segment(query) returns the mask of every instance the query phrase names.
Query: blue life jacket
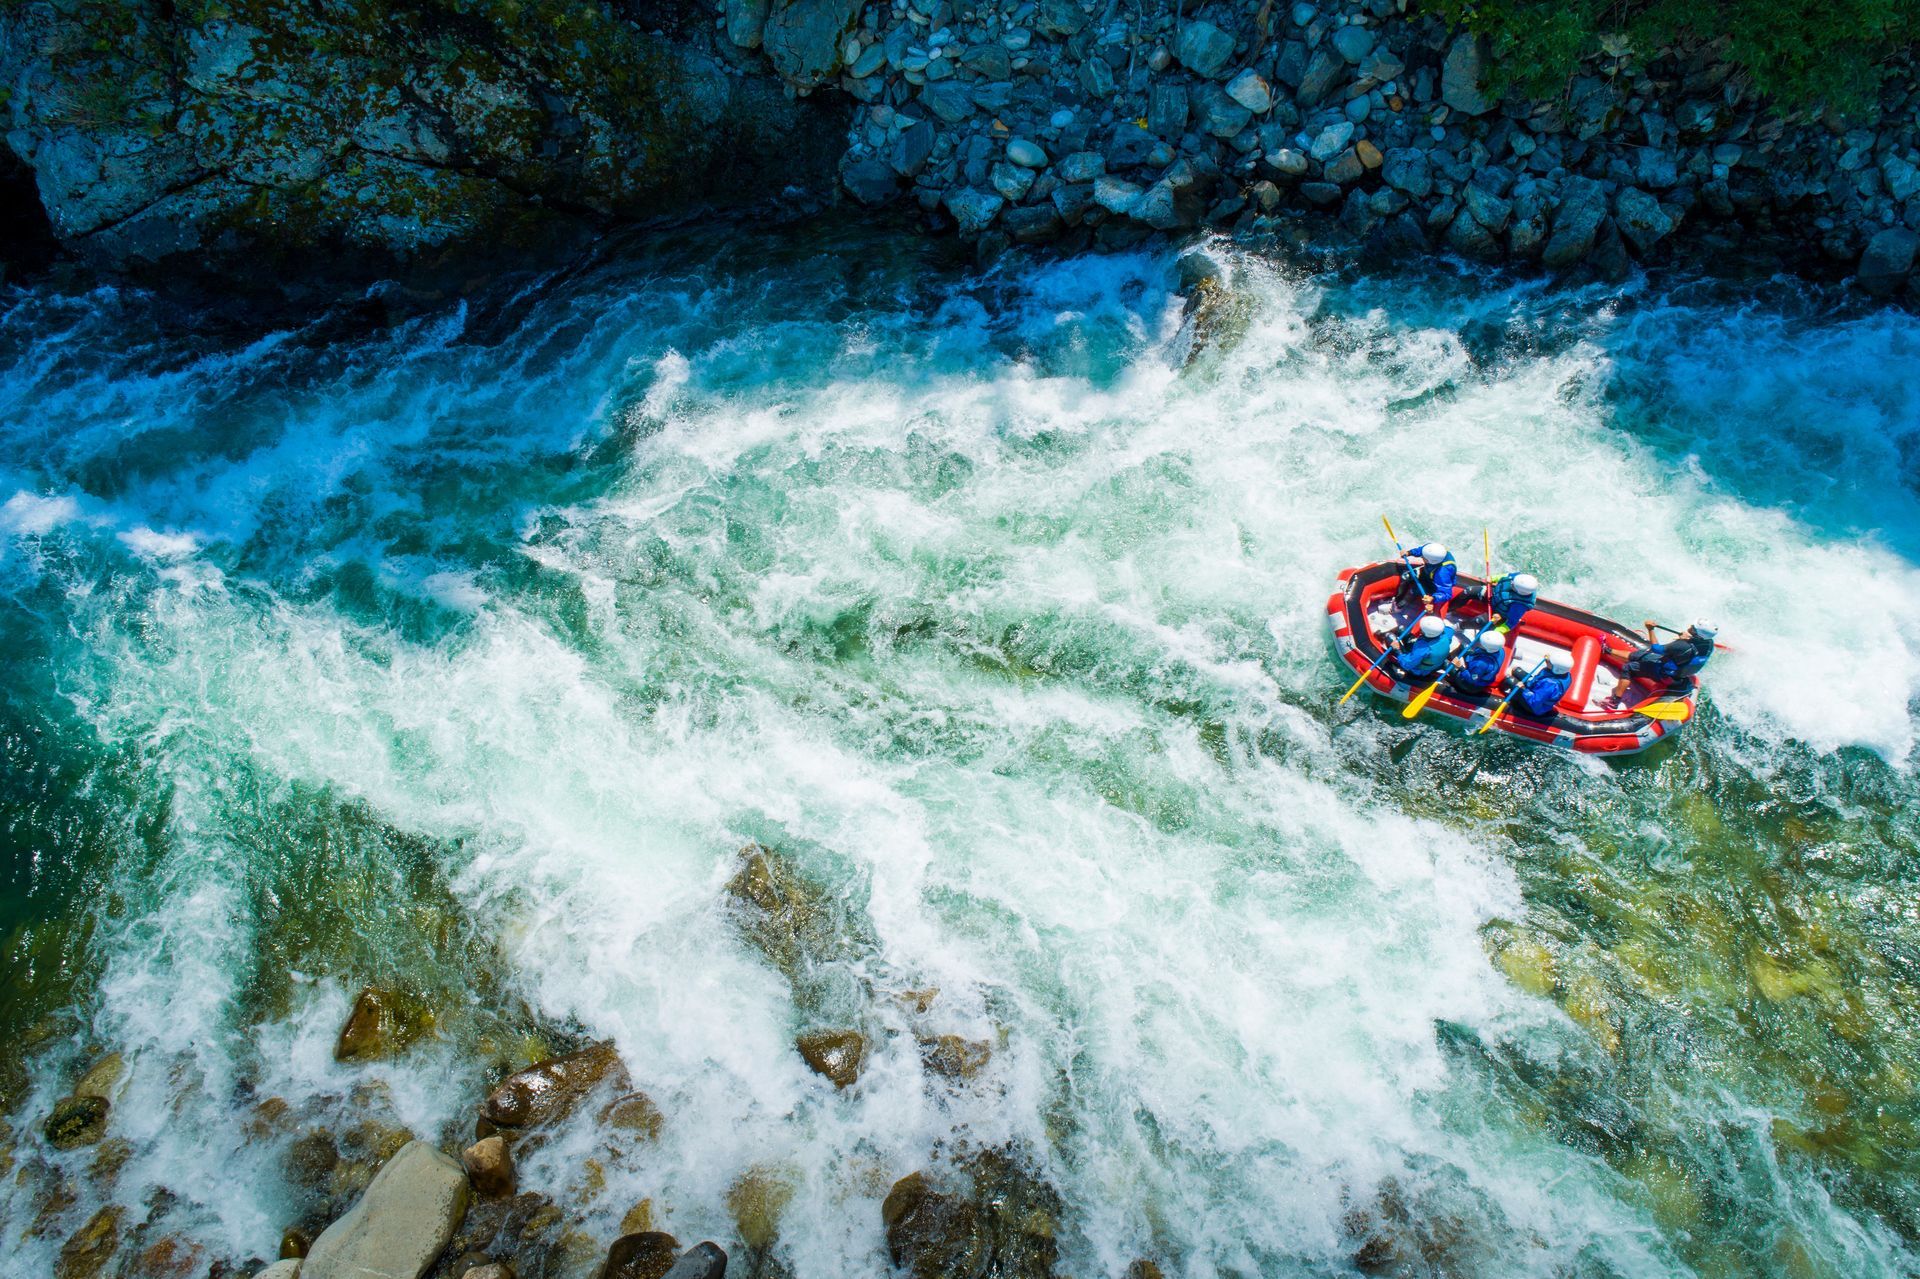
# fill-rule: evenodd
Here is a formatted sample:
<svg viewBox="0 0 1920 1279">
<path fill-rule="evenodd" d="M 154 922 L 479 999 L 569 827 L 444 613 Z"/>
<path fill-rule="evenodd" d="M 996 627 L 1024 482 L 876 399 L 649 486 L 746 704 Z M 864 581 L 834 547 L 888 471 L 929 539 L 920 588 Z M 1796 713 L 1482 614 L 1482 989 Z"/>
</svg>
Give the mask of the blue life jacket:
<svg viewBox="0 0 1920 1279">
<path fill-rule="evenodd" d="M 1484 688 L 1492 685 L 1499 673 L 1505 657 L 1504 652 L 1491 652 L 1474 644 L 1462 657 L 1462 667 L 1458 677 L 1462 683 Z"/>
<path fill-rule="evenodd" d="M 1451 647 L 1455 632 L 1451 626 L 1444 628 L 1440 634 L 1430 639 L 1416 635 L 1397 658 L 1401 670 L 1407 675 L 1421 677 L 1436 675 L 1444 668 L 1451 654 Z"/>
<path fill-rule="evenodd" d="M 1631 675 L 1671 682 L 1697 674 L 1705 667 L 1713 652 L 1713 643 L 1707 640 L 1682 638 L 1665 643 L 1652 645 L 1629 660 L 1626 671 Z"/>
<path fill-rule="evenodd" d="M 1416 551 L 1416 559 L 1413 565 L 1413 576 L 1421 593 L 1430 596 L 1436 607 L 1444 605 L 1454 594 L 1458 568 L 1453 556 L 1450 552 L 1439 565 L 1429 565 L 1418 559 Z"/>
<path fill-rule="evenodd" d="M 1569 686 L 1569 677 L 1556 674 L 1549 668 L 1541 671 L 1521 687 L 1515 698 L 1532 715 L 1544 718 L 1554 714 L 1558 703 L 1565 695 Z"/>
<path fill-rule="evenodd" d="M 1509 573 L 1495 581 L 1490 590 L 1490 605 L 1494 615 L 1511 630 L 1517 629 L 1522 619 L 1535 606 L 1534 598 L 1519 595 L 1514 589 L 1513 582 L 1518 573 Z"/>
</svg>

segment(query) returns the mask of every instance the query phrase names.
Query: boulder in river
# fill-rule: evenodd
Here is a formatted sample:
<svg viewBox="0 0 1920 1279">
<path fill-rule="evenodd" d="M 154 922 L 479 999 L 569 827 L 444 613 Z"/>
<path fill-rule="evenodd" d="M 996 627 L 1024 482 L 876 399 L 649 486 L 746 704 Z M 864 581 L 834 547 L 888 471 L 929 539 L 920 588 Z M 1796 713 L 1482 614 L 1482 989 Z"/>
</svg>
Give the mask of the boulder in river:
<svg viewBox="0 0 1920 1279">
<path fill-rule="evenodd" d="M 118 1052 L 111 1052 L 96 1060 L 81 1077 L 71 1091 L 74 1097 L 94 1097 L 111 1103 L 125 1069 L 124 1057 Z"/>
<path fill-rule="evenodd" d="M 992 1053 L 990 1042 L 969 1040 L 958 1035 L 947 1034 L 922 1038 L 919 1042 L 923 1061 L 928 1069 L 947 1078 L 965 1080 L 977 1075 L 990 1061 Z"/>
<path fill-rule="evenodd" d="M 1914 268 L 1916 252 L 1920 250 L 1920 236 L 1903 226 L 1881 230 L 1869 239 L 1862 253 L 1856 274 L 1856 281 L 1863 290 L 1876 296 L 1889 297 Z"/>
<path fill-rule="evenodd" d="M 502 1128 L 523 1129 L 549 1123 L 564 1117 L 601 1081 L 626 1082 L 625 1070 L 611 1041 L 598 1043 L 574 1053 L 543 1061 L 511 1075 L 490 1093 L 479 1109 L 482 1120 Z"/>
<path fill-rule="evenodd" d="M 756 843 L 741 850 L 739 869 L 726 886 L 736 920 L 748 941 L 791 981 L 802 981 L 812 968 L 850 953 L 850 929 L 835 907 L 828 893 L 802 876 L 788 858 Z M 1004 201 L 993 195 L 996 210 Z"/>
<path fill-rule="evenodd" d="M 793 1174 L 785 1169 L 756 1165 L 737 1179 L 727 1195 L 727 1206 L 734 1219 L 742 1243 L 755 1250 L 769 1248 L 777 1237 L 779 1222 L 795 1191 Z"/>
<path fill-rule="evenodd" d="M 504 1139 L 497 1134 L 476 1141 L 462 1152 L 462 1162 L 474 1192 L 484 1198 L 496 1198 L 514 1193 L 515 1177 L 511 1153 Z"/>
<path fill-rule="evenodd" d="M 69 1096 L 58 1101 L 43 1127 L 44 1138 L 57 1150 L 72 1150 L 98 1142 L 105 1134 L 110 1105 L 105 1098 L 96 1096 Z"/>
<path fill-rule="evenodd" d="M 360 990 L 336 1041 L 334 1056 L 337 1061 L 372 1061 L 395 1055 L 431 1028 L 434 1020 L 431 1010 L 421 1001 L 403 993 L 367 986 Z"/>
<path fill-rule="evenodd" d="M 664 1125 L 664 1119 L 659 1109 L 645 1093 L 634 1091 L 618 1096 L 602 1110 L 599 1119 L 603 1125 L 635 1134 L 641 1140 L 649 1141 L 657 1139 Z"/>
<path fill-rule="evenodd" d="M 99 1210 L 64 1243 L 54 1264 L 53 1279 L 93 1279 L 101 1275 L 119 1247 L 123 1210 L 118 1206 L 109 1206 Z"/>
<path fill-rule="evenodd" d="M 468 1179 L 460 1163 L 425 1142 L 413 1141 L 399 1151 L 376 1175 L 356 1204 L 322 1233 L 300 1266 L 303 1279 L 417 1279 L 432 1265 L 453 1238 L 471 1202 Z"/>
<path fill-rule="evenodd" d="M 623 1235 L 613 1242 L 597 1279 L 660 1279 L 672 1269 L 680 1254 L 679 1243 L 670 1233 L 648 1231 Z"/>
<path fill-rule="evenodd" d="M 882 1215 L 892 1261 L 917 1279 L 948 1279 L 952 1276 L 997 1276 L 1001 1279 L 1050 1279 L 1057 1252 L 1055 1237 L 1060 1202 L 1052 1187 L 1035 1175 L 1016 1151 L 1007 1149 L 980 1152 L 951 1173 L 937 1178 L 919 1171 L 897 1181 L 882 1205 Z"/>
<path fill-rule="evenodd" d="M 799 1053 L 811 1069 L 830 1080 L 838 1090 L 846 1088 L 857 1082 L 864 1066 L 868 1047 L 865 1036 L 854 1030 L 826 1030 L 800 1036 L 795 1041 Z"/>
<path fill-rule="evenodd" d="M 698 1245 L 684 1253 L 662 1279 L 723 1279 L 727 1266 L 727 1254 L 715 1244 L 709 1241 Z"/>
</svg>

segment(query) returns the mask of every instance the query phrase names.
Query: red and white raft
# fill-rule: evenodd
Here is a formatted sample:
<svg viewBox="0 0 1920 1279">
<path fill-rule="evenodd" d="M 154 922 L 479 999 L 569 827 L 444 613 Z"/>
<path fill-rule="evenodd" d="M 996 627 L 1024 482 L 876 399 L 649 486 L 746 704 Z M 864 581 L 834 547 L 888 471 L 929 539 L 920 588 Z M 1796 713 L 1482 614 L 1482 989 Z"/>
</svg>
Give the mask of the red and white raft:
<svg viewBox="0 0 1920 1279">
<path fill-rule="evenodd" d="M 1639 753 L 1678 733 L 1683 720 L 1660 721 L 1634 711 L 1634 706 L 1653 700 L 1685 704 L 1689 719 L 1696 705 L 1698 683 L 1690 678 L 1668 686 L 1624 676 L 1622 664 L 1644 640 L 1622 624 L 1558 603 L 1541 599 L 1509 638 L 1503 675 L 1509 669 L 1531 670 L 1552 651 L 1568 654 L 1572 665 L 1569 689 L 1550 720 L 1515 713 L 1511 706 L 1495 725 L 1494 731 L 1584 754 L 1619 756 Z M 1403 578 L 1397 560 L 1342 570 L 1326 606 L 1337 654 L 1357 677 L 1419 612 L 1418 606 L 1396 610 L 1394 600 Z M 1477 729 L 1499 703 L 1499 694 L 1471 696 L 1443 682 L 1428 702 L 1425 713 L 1443 715 Z M 1382 667 L 1367 677 L 1367 685 L 1383 696 L 1404 704 L 1426 685 L 1402 682 Z M 1448 617 L 1470 636 L 1487 616 L 1483 604 L 1457 600 Z M 1461 586 L 1483 587 L 1482 579 L 1460 575 Z"/>
</svg>

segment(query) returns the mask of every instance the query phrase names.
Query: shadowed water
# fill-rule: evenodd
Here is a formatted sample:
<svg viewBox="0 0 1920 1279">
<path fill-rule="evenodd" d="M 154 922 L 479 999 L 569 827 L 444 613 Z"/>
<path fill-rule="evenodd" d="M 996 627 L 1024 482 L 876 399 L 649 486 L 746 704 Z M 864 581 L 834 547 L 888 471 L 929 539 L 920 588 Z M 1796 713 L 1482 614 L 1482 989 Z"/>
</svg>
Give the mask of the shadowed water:
<svg viewBox="0 0 1920 1279">
<path fill-rule="evenodd" d="M 908 243 L 832 226 L 755 234 L 733 226 L 627 248 L 593 266 L 366 335 L 283 332 L 249 342 L 158 336 L 138 296 L 14 294 L 0 330 L 0 625 L 5 665 L 6 1003 L 17 1175 L 0 1204 L 6 1250 L 43 1261 L 104 1200 L 230 1258 L 267 1257 L 301 1206 L 278 1140 L 248 1134 L 258 1098 L 287 1097 L 317 1123 L 349 1122 L 354 1087 L 378 1079 L 399 1122 L 450 1139 L 491 1074 L 543 1026 L 611 1037 L 668 1120 L 660 1142 L 610 1159 L 583 1122 L 522 1170 L 601 1239 L 642 1194 L 680 1238 L 732 1240 L 726 1190 L 749 1166 L 783 1167 L 797 1188 L 780 1246 L 800 1277 L 885 1270 L 879 1199 L 953 1139 L 1024 1142 L 1062 1193 L 1061 1273 L 1117 1275 L 1140 1256 L 1190 1275 L 1389 1273 L 1904 1275 L 1920 1264 L 1914 728 L 1920 324 L 1793 293 L 1732 300 L 1709 288 L 1567 292 L 1485 276 L 1313 277 L 1226 252 L 1243 317 L 1188 369 L 1168 256 L 1141 254 L 954 274 Z M 1736 654 L 1715 659 L 1705 713 L 1675 749 L 1615 768 L 1460 735 L 1339 696 L 1323 610 L 1337 568 L 1381 556 L 1383 510 L 1401 532 L 1534 569 L 1553 595 L 1629 619 L 1715 614 Z M 772 845 L 837 894 L 866 937 L 854 981 L 790 987 L 727 921 L 723 888 L 746 841 Z M 131 1153 L 111 1184 L 40 1144 L 35 1127 L 90 1055 L 111 1046 L 131 1062 L 113 1122 Z M 440 1033 L 388 1063 L 342 1066 L 329 1050 L 354 988 L 406 984 L 438 1002 Z M 861 1086 L 838 1094 L 792 1051 L 796 1032 L 837 1021 L 878 1031 Z M 928 1075 L 913 1036 L 931 1031 L 992 1042 L 990 1068 L 961 1086 Z M 933 1011 L 912 1024 L 886 992 L 938 986 Z"/>
</svg>

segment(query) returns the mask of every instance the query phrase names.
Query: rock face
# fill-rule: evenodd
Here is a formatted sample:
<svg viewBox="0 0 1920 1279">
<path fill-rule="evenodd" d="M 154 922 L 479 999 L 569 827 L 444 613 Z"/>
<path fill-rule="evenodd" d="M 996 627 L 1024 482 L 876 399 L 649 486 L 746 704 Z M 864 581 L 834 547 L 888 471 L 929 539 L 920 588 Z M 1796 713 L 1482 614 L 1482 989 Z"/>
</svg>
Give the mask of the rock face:
<svg viewBox="0 0 1920 1279">
<path fill-rule="evenodd" d="M 414 1141 L 405 1146 L 379 1171 L 356 1204 L 322 1233 L 300 1266 L 301 1279 L 419 1279 L 452 1240 L 469 1206 L 469 1183 L 460 1163 L 424 1142 Z"/>
<path fill-rule="evenodd" d="M 611 1042 L 604 1042 L 565 1056 L 544 1061 L 511 1075 L 491 1092 L 479 1108 L 482 1120 L 502 1128 L 521 1129 L 549 1123 L 564 1117 L 602 1080 L 625 1081 L 625 1070 Z"/>
<path fill-rule="evenodd" d="M 1052 1273 L 1057 1252 L 1055 1233 L 1060 1204 L 1052 1188 L 1032 1174 L 1014 1151 L 1006 1150 L 980 1153 L 949 1174 L 937 1177 L 917 1171 L 893 1185 L 881 1210 L 892 1261 L 918 1279 L 1047 1279 Z"/>
<path fill-rule="evenodd" d="M 125 0 L 109 5 L 14 5 L 0 12 L 0 81 L 12 90 L 4 106 L 8 144 L 28 164 L 57 238 L 92 262 L 124 268 L 254 257 L 256 269 L 293 265 L 295 255 L 326 247 L 330 272 L 484 242 L 508 246 L 692 202 L 755 198 L 766 182 L 830 183 L 832 149 L 808 146 L 823 133 L 817 111 L 787 101 L 773 77 L 739 76 L 696 43 L 658 37 L 601 0 L 570 4 L 554 0 L 465 8 L 455 35 L 445 6 L 430 0 L 350 0 L 319 6 L 296 0 L 233 0 L 217 6 L 178 6 L 166 0 Z M 839 64 L 816 47 L 853 3 L 803 0 L 769 19 L 796 74 L 829 75 Z"/>
</svg>

